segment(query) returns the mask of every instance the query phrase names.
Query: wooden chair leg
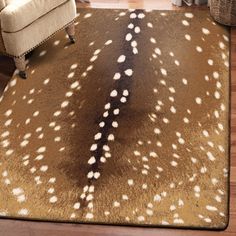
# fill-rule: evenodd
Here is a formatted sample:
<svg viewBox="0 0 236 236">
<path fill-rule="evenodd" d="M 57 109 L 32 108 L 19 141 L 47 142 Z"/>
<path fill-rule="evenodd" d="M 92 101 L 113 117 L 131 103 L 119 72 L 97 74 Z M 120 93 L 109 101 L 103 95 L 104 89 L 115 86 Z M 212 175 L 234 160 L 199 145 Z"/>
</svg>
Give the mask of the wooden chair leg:
<svg viewBox="0 0 236 236">
<path fill-rule="evenodd" d="M 19 74 L 22 79 L 26 79 L 27 78 L 26 71 L 26 65 L 25 56 L 24 56 L 17 58 L 16 56 L 14 59 L 15 65 L 18 70 L 19 70 Z"/>
<path fill-rule="evenodd" d="M 75 41 L 75 26 L 74 22 L 67 27 L 66 28 L 66 32 L 68 35 L 71 43 L 75 43 L 76 39 Z"/>
</svg>

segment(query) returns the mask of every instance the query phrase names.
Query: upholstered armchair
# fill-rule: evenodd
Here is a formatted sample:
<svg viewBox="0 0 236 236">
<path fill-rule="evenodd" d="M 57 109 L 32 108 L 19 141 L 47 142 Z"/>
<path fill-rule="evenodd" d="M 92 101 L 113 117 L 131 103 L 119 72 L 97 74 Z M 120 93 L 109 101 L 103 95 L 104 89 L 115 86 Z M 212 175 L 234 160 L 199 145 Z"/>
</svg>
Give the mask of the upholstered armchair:
<svg viewBox="0 0 236 236">
<path fill-rule="evenodd" d="M 76 16 L 76 9 L 75 0 L 0 0 L 0 52 L 8 55 L 14 58 L 15 64 L 19 72 L 20 77 L 26 78 L 26 70 L 25 55 L 29 52 L 52 36 L 58 31 L 65 28 L 71 42 L 75 42 L 74 36 L 75 32 L 74 27 L 74 20 Z"/>
</svg>

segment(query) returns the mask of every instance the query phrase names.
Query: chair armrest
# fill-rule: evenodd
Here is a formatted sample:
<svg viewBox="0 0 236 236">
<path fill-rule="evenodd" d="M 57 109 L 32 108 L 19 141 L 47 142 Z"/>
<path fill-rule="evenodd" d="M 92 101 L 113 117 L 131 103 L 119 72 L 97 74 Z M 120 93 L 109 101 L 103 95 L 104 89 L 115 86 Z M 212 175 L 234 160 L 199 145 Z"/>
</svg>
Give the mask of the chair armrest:
<svg viewBox="0 0 236 236">
<path fill-rule="evenodd" d="M 63 4 L 69 0 L 21 0 L 19 1 L 13 1 L 8 4 L 0 13 L 2 30 L 5 32 L 16 32 L 21 30 L 29 25 L 44 15 Z"/>
<path fill-rule="evenodd" d="M 6 5 L 5 0 L 0 0 L 0 12 L 4 9 Z"/>
</svg>

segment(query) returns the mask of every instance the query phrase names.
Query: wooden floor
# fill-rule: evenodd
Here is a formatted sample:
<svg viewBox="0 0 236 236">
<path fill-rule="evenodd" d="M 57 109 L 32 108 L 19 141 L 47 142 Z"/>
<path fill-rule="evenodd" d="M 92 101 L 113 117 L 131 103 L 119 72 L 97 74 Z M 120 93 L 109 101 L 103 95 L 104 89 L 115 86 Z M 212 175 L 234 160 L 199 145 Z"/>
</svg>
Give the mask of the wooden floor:
<svg viewBox="0 0 236 236">
<path fill-rule="evenodd" d="M 192 235 L 215 236 L 219 235 L 224 236 L 231 236 L 236 235 L 236 28 L 232 28 L 231 31 L 231 105 L 231 172 L 230 185 L 231 189 L 230 208 L 230 222 L 228 228 L 224 231 L 217 232 L 213 231 L 186 230 L 170 229 L 163 229 L 132 227 L 105 226 L 91 225 L 67 224 L 30 222 L 10 220 L 0 220 L 0 236 L 68 236 L 66 235 L 75 236 L 81 235 L 92 236 L 147 236 L 152 236 L 156 235 L 161 236 L 188 236 Z M 170 0 L 91 0 L 91 5 L 82 4 L 78 3 L 78 7 L 114 8 L 137 8 L 160 9 L 177 9 L 170 4 Z M 0 95 L 11 76 L 14 70 L 14 66 L 12 60 L 4 56 L 0 56 Z"/>
</svg>

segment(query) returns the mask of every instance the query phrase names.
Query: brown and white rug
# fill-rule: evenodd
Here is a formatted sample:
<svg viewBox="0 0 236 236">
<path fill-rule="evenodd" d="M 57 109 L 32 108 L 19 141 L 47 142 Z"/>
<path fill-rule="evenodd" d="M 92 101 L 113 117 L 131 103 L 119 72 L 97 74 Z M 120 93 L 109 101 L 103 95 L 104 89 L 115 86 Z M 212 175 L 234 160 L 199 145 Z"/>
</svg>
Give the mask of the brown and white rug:
<svg viewBox="0 0 236 236">
<path fill-rule="evenodd" d="M 224 229 L 228 222 L 229 118 L 229 30 L 214 23 L 206 11 L 185 12 L 129 10 L 80 10 L 76 22 L 77 40 L 76 45 L 69 45 L 64 32 L 58 34 L 42 46 L 35 50 L 29 62 L 28 79 L 24 81 L 14 75 L 0 100 L 0 213 L 3 217 L 58 221 L 84 222 L 112 224 L 188 227 Z"/>
</svg>

